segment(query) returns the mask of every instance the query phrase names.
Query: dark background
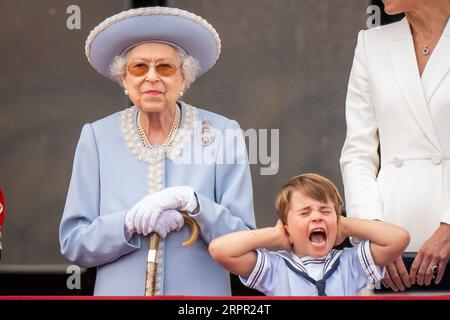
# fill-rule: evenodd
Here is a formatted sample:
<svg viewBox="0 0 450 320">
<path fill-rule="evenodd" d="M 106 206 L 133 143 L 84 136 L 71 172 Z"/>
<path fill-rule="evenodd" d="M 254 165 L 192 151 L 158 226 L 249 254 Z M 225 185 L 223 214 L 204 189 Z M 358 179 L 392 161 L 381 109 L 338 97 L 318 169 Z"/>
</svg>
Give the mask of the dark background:
<svg viewBox="0 0 450 320">
<path fill-rule="evenodd" d="M 280 129 L 279 172 L 274 176 L 261 176 L 261 165 L 252 165 L 256 220 L 258 228 L 275 224 L 274 197 L 287 179 L 301 172 L 317 172 L 332 179 L 343 193 L 339 164 L 340 153 L 345 136 L 345 120 L 344 115 L 346 88 L 358 31 L 366 28 L 367 8 L 373 2 L 360 0 L 184 0 L 150 1 L 111 0 L 107 1 L 72 0 L 20 0 L 0 2 L 0 176 L 0 186 L 4 189 L 7 205 L 7 214 L 3 235 L 3 256 L 0 262 L 0 295 L 18 295 L 91 294 L 96 270 L 88 270 L 83 274 L 81 290 L 68 290 L 66 286 L 68 263 L 59 252 L 58 229 L 69 182 L 74 152 L 82 125 L 123 109 L 129 104 L 120 87 L 98 74 L 90 67 L 84 54 L 84 43 L 91 29 L 107 17 L 132 7 L 166 5 L 191 11 L 208 20 L 219 31 L 223 47 L 221 56 L 215 68 L 197 80 L 184 97 L 186 102 L 238 120 L 242 128 Z M 70 30 L 66 27 L 67 7 L 74 4 L 81 8 L 81 30 Z M 233 294 L 256 294 L 242 287 L 233 276 Z M 382 14 L 382 23 L 388 23 L 400 19 Z M 373 1 L 384 13 L 381 1 Z"/>
</svg>

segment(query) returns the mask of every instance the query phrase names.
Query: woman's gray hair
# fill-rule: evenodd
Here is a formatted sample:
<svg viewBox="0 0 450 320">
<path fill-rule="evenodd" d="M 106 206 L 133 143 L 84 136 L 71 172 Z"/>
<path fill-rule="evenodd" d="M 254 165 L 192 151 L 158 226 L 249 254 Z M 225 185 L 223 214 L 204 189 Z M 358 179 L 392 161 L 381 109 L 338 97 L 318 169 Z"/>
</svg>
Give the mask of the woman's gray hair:
<svg viewBox="0 0 450 320">
<path fill-rule="evenodd" d="M 174 48 L 177 52 L 181 62 L 181 69 L 185 79 L 186 84 L 184 90 L 185 92 L 196 79 L 199 73 L 200 69 L 200 65 L 198 60 L 187 54 L 181 49 L 173 46 L 170 47 Z M 121 86 L 123 87 L 122 80 L 125 75 L 127 66 L 126 56 L 127 54 L 119 56 L 115 56 L 109 67 L 112 76 L 114 76 Z"/>
</svg>

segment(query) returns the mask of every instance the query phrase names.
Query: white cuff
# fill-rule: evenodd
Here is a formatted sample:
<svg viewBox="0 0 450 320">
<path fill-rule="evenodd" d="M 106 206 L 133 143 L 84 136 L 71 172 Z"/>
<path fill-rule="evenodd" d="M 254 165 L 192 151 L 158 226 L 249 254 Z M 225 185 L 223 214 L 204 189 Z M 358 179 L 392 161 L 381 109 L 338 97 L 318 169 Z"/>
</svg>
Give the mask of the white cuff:
<svg viewBox="0 0 450 320">
<path fill-rule="evenodd" d="M 199 202 L 197 194 L 194 191 L 194 197 L 191 197 L 194 199 L 191 199 L 186 207 L 187 207 L 188 215 L 193 218 L 199 215 L 201 210 L 200 209 L 200 202 Z M 199 209 L 196 211 L 197 207 Z M 194 207 L 193 208 L 193 209 L 190 208 Z"/>
<path fill-rule="evenodd" d="M 441 221 L 442 222 L 448 224 L 450 224 L 450 206 L 443 215 Z"/>
</svg>

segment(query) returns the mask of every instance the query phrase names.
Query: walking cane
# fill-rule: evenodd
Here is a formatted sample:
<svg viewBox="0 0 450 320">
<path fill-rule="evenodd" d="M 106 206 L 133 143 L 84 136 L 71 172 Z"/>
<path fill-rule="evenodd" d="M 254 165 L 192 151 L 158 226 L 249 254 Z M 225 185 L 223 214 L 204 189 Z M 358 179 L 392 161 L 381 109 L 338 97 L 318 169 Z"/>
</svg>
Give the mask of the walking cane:
<svg viewBox="0 0 450 320">
<path fill-rule="evenodd" d="M 149 241 L 149 247 L 147 263 L 146 280 L 145 292 L 145 296 L 154 296 L 156 287 L 157 254 L 159 249 L 160 236 L 156 233 L 151 233 Z M 182 247 L 187 247 L 191 245 L 196 242 L 200 234 L 200 228 L 197 222 L 186 213 L 182 211 L 182 215 L 185 222 L 189 227 L 191 231 L 190 238 L 186 241 L 182 243 Z"/>
<path fill-rule="evenodd" d="M 1 245 L 2 237 L 2 232 L 1 234 L 4 219 L 5 217 L 5 202 L 3 192 L 1 188 L 0 189 L 0 259 L 1 261 L 2 243 Z"/>
</svg>

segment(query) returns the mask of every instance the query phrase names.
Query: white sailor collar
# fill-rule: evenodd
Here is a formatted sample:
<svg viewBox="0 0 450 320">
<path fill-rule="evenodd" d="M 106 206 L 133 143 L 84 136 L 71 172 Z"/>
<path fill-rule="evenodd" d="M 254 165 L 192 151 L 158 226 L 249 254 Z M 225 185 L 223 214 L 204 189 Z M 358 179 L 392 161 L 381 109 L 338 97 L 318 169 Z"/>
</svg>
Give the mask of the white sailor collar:
<svg viewBox="0 0 450 320">
<path fill-rule="evenodd" d="M 328 255 L 322 258 L 318 258 L 316 259 L 312 258 L 309 260 L 303 260 L 296 255 L 292 252 L 282 251 L 278 251 L 274 253 L 284 259 L 286 263 L 288 263 L 292 267 L 302 273 L 308 274 L 307 270 L 306 265 L 310 262 L 314 263 L 315 261 L 323 263 L 323 274 L 325 275 L 328 271 L 332 269 L 335 264 L 339 259 L 342 253 L 341 250 L 332 249 L 328 254 Z"/>
</svg>

